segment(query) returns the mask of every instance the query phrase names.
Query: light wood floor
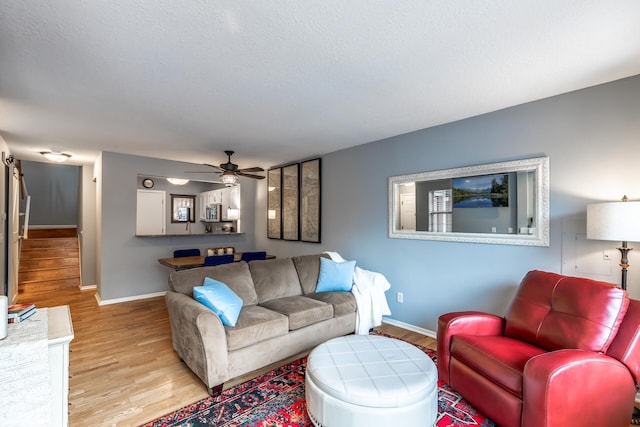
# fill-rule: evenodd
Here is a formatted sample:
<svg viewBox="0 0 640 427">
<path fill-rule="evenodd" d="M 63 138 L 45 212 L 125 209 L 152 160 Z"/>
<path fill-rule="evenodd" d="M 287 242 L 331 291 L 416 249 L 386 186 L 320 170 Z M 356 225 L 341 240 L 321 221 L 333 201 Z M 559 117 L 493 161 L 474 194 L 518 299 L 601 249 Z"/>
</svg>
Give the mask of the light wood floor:
<svg viewBox="0 0 640 427">
<path fill-rule="evenodd" d="M 172 348 L 168 315 L 163 297 L 103 306 L 99 306 L 95 298 L 95 291 L 81 291 L 77 288 L 61 288 L 53 284 L 49 293 L 44 283 L 36 290 L 20 292 L 19 301 L 33 301 L 39 307 L 70 306 L 75 337 L 70 346 L 70 426 L 137 426 L 208 396 L 206 388 L 194 374 L 181 362 Z M 379 331 L 435 349 L 435 339 L 389 325 L 383 325 Z M 249 378 L 249 376 L 225 384 L 225 388 Z"/>
</svg>

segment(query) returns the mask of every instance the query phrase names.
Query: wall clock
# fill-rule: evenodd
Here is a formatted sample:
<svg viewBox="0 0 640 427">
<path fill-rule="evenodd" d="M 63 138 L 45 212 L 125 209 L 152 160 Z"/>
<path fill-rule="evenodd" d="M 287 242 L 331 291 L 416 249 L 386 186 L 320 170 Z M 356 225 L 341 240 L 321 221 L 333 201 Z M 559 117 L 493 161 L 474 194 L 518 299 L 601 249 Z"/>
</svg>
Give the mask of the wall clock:
<svg viewBox="0 0 640 427">
<path fill-rule="evenodd" d="M 147 178 L 142 181 L 142 183 L 143 187 L 148 189 L 153 187 L 154 186 L 154 182 L 152 179 L 148 178 Z"/>
</svg>

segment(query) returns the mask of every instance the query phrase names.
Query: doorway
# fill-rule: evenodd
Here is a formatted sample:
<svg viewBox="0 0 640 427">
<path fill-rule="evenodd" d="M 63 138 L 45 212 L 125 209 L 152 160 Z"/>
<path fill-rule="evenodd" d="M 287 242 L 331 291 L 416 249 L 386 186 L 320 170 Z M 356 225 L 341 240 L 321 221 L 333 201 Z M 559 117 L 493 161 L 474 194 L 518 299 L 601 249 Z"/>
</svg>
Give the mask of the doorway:
<svg viewBox="0 0 640 427">
<path fill-rule="evenodd" d="M 415 197 L 415 193 L 406 193 L 400 195 L 400 230 L 415 231 L 416 227 L 416 216 Z"/>
</svg>

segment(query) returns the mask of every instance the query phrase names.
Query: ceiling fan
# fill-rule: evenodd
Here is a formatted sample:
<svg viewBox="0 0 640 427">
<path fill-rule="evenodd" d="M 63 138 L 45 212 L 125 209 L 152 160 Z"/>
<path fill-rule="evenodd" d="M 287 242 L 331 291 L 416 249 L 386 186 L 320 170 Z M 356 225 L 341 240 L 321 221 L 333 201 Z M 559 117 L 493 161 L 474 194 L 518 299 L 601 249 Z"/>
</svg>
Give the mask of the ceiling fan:
<svg viewBox="0 0 640 427">
<path fill-rule="evenodd" d="M 263 179 L 266 177 L 249 173 L 247 172 L 261 172 L 265 170 L 260 167 L 252 167 L 239 169 L 237 164 L 231 163 L 231 156 L 235 152 L 228 150 L 224 152 L 228 157 L 227 163 L 224 163 L 217 166 L 205 163 L 203 164 L 217 170 L 213 173 L 217 173 L 221 174 L 220 179 L 221 182 L 228 185 L 235 184 L 239 175 L 240 176 L 256 179 Z M 209 172 L 187 172 L 190 173 L 211 173 Z"/>
</svg>

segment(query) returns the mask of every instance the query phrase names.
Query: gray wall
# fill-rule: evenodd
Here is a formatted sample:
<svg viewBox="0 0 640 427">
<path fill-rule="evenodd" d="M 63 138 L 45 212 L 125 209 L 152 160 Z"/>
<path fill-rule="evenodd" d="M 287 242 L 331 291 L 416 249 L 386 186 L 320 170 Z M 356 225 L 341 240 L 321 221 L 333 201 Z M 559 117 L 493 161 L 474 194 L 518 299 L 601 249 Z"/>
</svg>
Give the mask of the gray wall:
<svg viewBox="0 0 640 427">
<path fill-rule="evenodd" d="M 80 167 L 76 166 L 40 162 L 22 161 L 22 168 L 28 192 L 31 197 L 31 205 L 29 221 L 30 226 L 77 226 L 79 221 L 78 214 L 80 210 L 79 196 L 81 172 Z"/>
<path fill-rule="evenodd" d="M 102 302 L 124 298 L 153 294 L 167 290 L 167 280 L 170 270 L 158 263 L 157 259 L 171 257 L 174 249 L 197 248 L 203 250 L 208 247 L 233 246 L 239 251 L 250 250 L 255 247 L 254 237 L 256 185 L 254 180 L 240 177 L 242 229 L 245 234 L 235 235 L 194 235 L 155 237 L 136 237 L 136 208 L 138 175 L 191 178 L 185 171 L 194 170 L 194 164 L 108 152 L 102 152 L 94 167 L 97 180 L 98 211 L 96 215 L 98 227 L 97 236 L 98 245 L 97 256 L 98 295 Z"/>
<path fill-rule="evenodd" d="M 584 218 L 587 202 L 619 200 L 625 193 L 632 199 L 640 199 L 640 174 L 637 169 L 640 156 L 640 75 L 630 78 L 456 122 L 414 132 L 336 152 L 322 157 L 322 244 L 314 244 L 266 239 L 266 183 L 259 183 L 256 208 L 256 246 L 279 256 L 316 253 L 325 250 L 336 250 L 348 259 L 354 259 L 363 268 L 381 272 L 389 279 L 393 288 L 387 294 L 393 319 L 433 331 L 437 328 L 437 316 L 448 311 L 475 309 L 503 314 L 525 272 L 534 269 L 562 272 L 562 221 L 575 216 Z M 387 180 L 389 176 L 542 156 L 550 156 L 550 247 L 531 247 L 394 239 L 387 238 Z M 640 249 L 630 255 L 629 290 L 632 297 L 640 298 Z M 396 291 L 404 292 L 404 304 L 395 303 Z"/>
</svg>

